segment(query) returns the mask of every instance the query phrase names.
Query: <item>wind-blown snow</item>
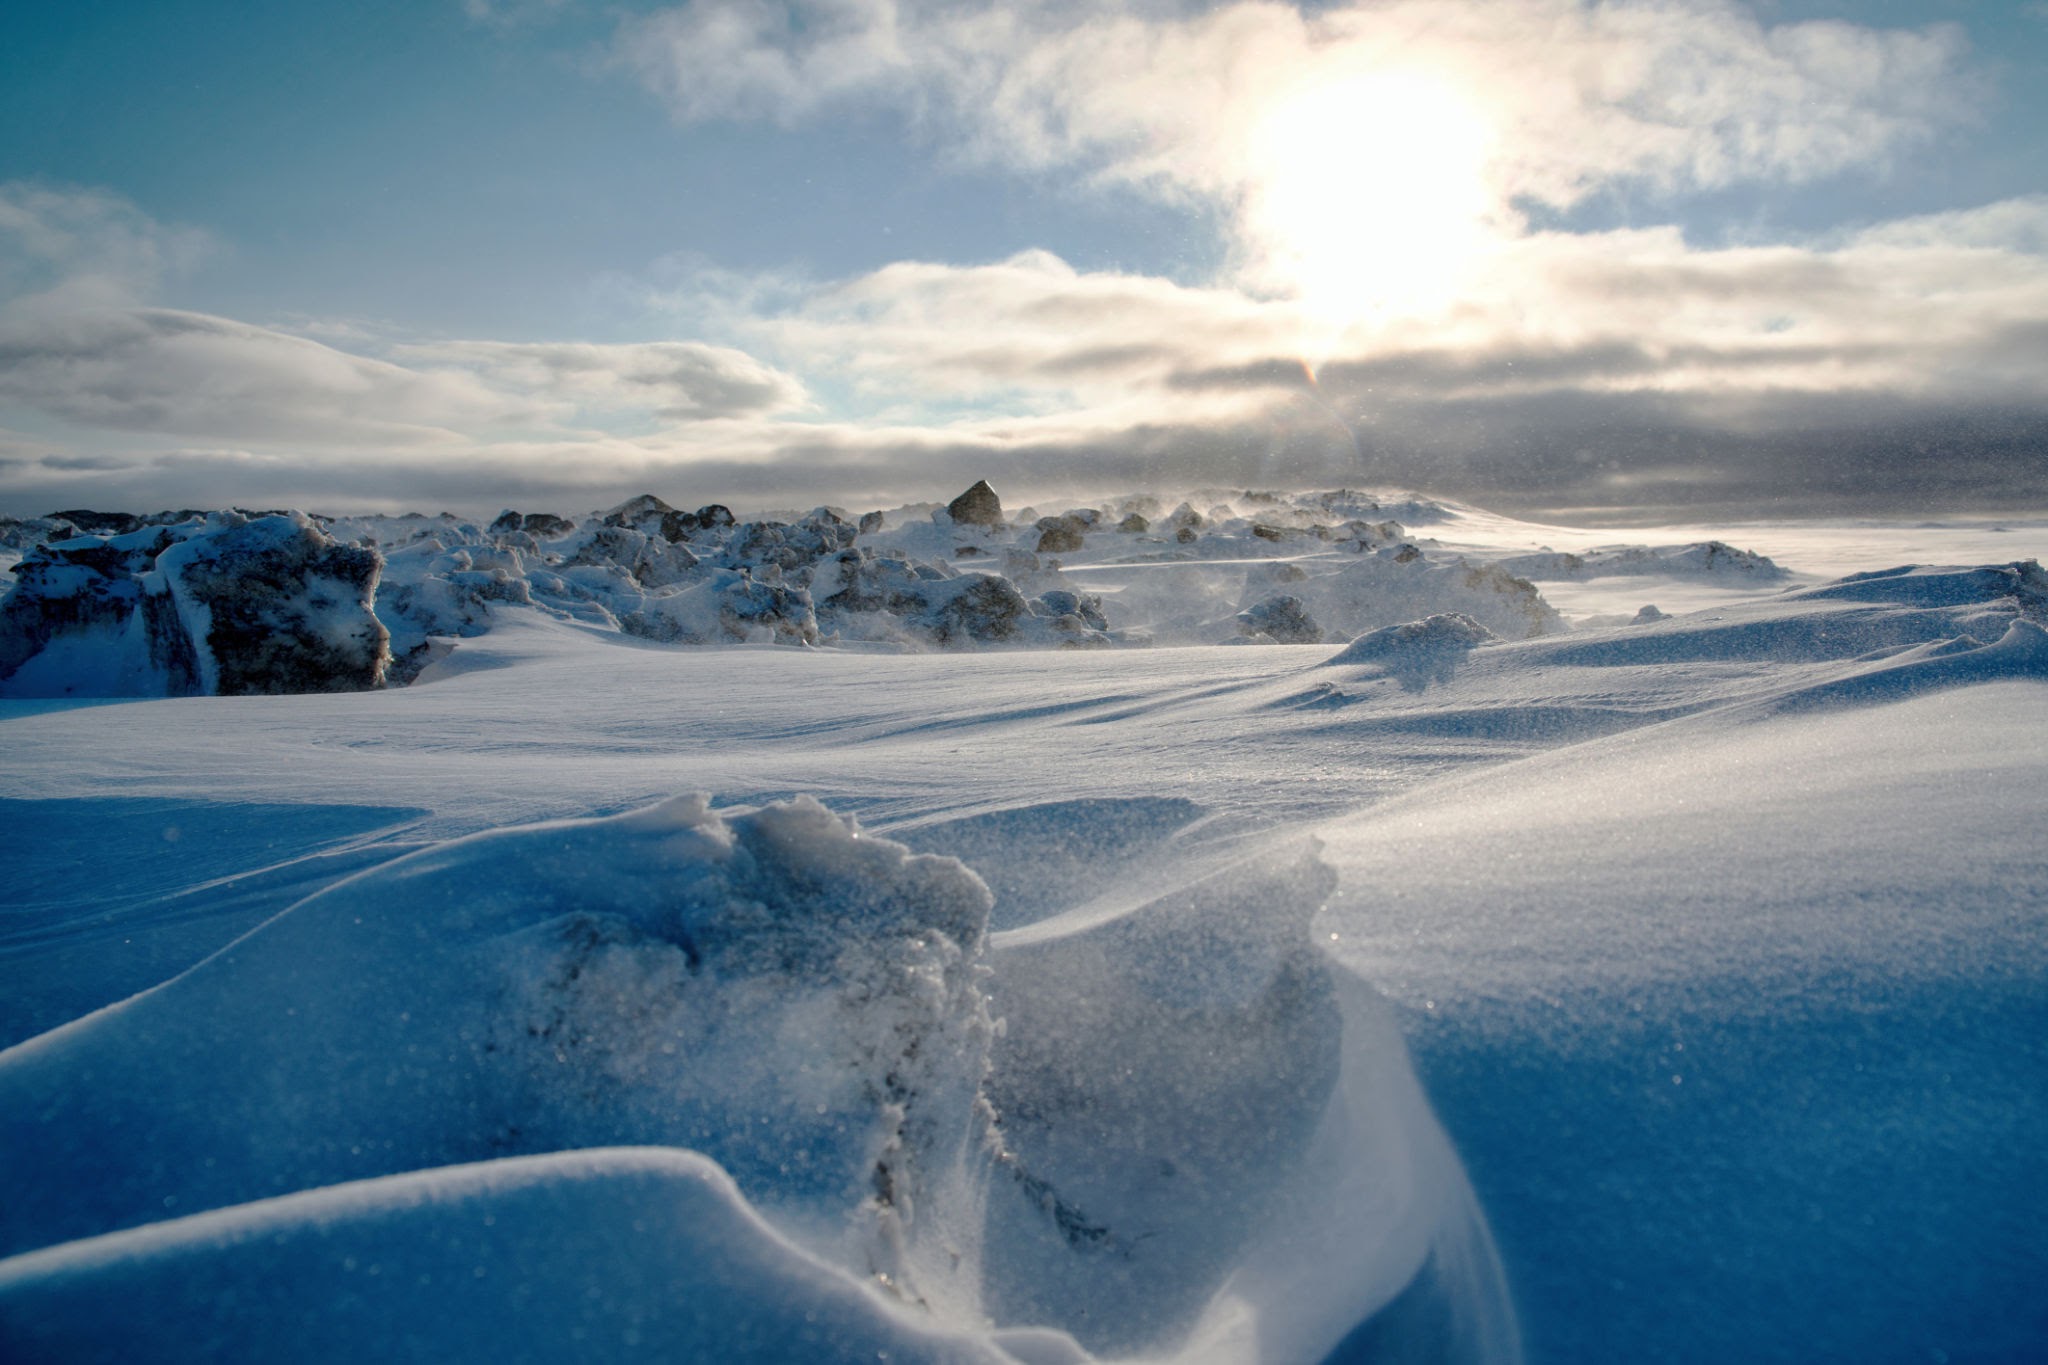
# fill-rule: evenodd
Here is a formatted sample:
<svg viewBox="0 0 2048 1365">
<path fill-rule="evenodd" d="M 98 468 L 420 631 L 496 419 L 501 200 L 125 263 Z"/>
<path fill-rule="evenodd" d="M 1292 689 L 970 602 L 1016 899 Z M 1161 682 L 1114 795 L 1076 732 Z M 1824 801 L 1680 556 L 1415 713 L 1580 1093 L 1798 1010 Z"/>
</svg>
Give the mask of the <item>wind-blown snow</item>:
<svg viewBox="0 0 2048 1365">
<path fill-rule="evenodd" d="M 1500 1360 L 2036 1359 L 2044 1349 L 2048 1007 L 2048 604 L 2040 527 L 1662 528 L 1645 545 L 1755 545 L 1783 578 L 1688 565 L 1498 589 L 1486 566 L 1546 544 L 1579 554 L 1602 545 L 1460 509 L 1346 495 L 1234 506 L 1219 495 L 959 528 L 918 511 L 847 525 L 872 559 L 808 561 L 816 646 L 680 648 L 622 628 L 623 616 L 738 571 L 718 561 L 747 519 L 628 506 L 605 550 L 569 565 L 598 529 L 530 520 L 474 538 L 421 518 L 416 564 L 386 534 L 380 613 L 410 584 L 414 622 L 473 613 L 473 633 L 422 630 L 412 685 L 351 694 L 0 703 L 11 897 L 0 913 L 0 1180 L 0 1356 L 76 1358 L 604 1358 L 1289 1361 Z M 1059 651 L 936 644 L 927 612 L 980 579 L 1016 590 L 975 621 L 1057 622 L 1136 647 Z M 837 562 L 831 594 L 931 564 L 917 608 L 863 613 L 820 611 L 816 569 Z M 1343 623 L 1354 570 L 1406 613 L 1354 629 Z M 1260 622 L 1314 621 L 1315 643 L 1257 643 Z M 1083 547 L 1044 555 L 1017 542 L 1058 531 Z"/>
</svg>

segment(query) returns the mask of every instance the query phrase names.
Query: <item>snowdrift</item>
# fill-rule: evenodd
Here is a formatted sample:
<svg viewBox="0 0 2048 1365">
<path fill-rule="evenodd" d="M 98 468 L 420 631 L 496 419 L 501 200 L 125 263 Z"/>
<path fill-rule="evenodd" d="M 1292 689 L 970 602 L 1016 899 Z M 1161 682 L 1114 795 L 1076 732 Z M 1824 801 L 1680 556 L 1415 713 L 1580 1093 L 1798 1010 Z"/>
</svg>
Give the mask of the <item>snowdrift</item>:
<svg viewBox="0 0 2048 1365">
<path fill-rule="evenodd" d="M 0 1161 L 13 1187 L 0 1215 L 0 1328 L 12 1352 L 173 1358 L 231 1340 L 239 1353 L 297 1358 L 329 1349 L 437 1358 L 425 1344 L 519 1339 L 531 1359 L 598 1329 L 623 1351 L 766 1360 L 841 1329 L 825 1359 L 876 1345 L 917 1359 L 1086 1359 L 1091 1352 L 1211 1361 L 1303 1360 L 1426 1319 L 1433 1359 L 1513 1360 L 1513 1323 L 1479 1211 L 1374 992 L 1311 945 L 1307 924 L 1333 884 L 1311 849 L 1277 850 L 1108 920 L 1044 923 L 987 952 L 988 890 L 964 865 L 870 836 L 809 800 L 723 812 L 692 796 L 622 816 L 501 831 L 418 852 L 313 896 L 175 980 L 0 1055 Z M 157 1305 L 157 1314 L 114 1320 L 94 1308 L 112 1294 Z M 601 1325 L 583 1295 L 562 1292 L 595 1276 L 606 1288 Z"/>
</svg>

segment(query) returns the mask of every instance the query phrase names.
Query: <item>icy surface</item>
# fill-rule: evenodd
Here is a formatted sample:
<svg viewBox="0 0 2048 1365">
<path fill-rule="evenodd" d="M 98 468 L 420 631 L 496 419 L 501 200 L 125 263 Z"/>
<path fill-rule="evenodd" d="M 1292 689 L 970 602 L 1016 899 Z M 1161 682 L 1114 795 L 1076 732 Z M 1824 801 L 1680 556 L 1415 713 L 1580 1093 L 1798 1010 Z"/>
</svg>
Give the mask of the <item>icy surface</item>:
<svg viewBox="0 0 2048 1365">
<path fill-rule="evenodd" d="M 1754 547 L 1783 578 L 1684 565 L 1539 582 L 1556 623 L 1478 566 L 1613 545 L 1445 505 L 1355 495 L 1240 505 L 1221 494 L 1082 509 L 1006 509 L 1005 529 L 891 512 L 809 566 L 815 646 L 680 649 L 625 629 L 615 606 L 768 577 L 718 560 L 749 520 L 632 503 L 569 530 L 522 510 L 496 537 L 422 517 L 332 534 L 386 545 L 381 591 L 459 574 L 482 594 L 407 609 L 475 613 L 474 633 L 424 631 L 412 686 L 338 695 L 0 702 L 0 783 L 12 888 L 0 926 L 8 1050 L 0 1053 L 0 1355 L 69 1358 L 532 1358 L 1378 1360 L 2032 1360 L 2048 1351 L 2048 1175 L 2037 1136 L 2048 1116 L 2048 606 L 2039 526 L 1659 527 L 1641 545 Z M 926 613 L 978 579 L 1016 589 L 971 620 L 1203 643 L 1079 652 L 943 644 Z M 1399 619 L 1341 628 L 1344 573 L 1384 562 L 1391 587 L 1432 582 Z M 902 611 L 821 608 L 816 571 L 836 563 L 835 593 L 931 567 Z M 1239 615 L 1292 595 L 1322 640 L 1246 648 Z M 1040 517 L 1071 518 L 1084 549 L 1026 559 Z M 801 616 L 743 619 L 748 642 Z M 612 518 L 610 548 L 568 565 Z"/>
</svg>

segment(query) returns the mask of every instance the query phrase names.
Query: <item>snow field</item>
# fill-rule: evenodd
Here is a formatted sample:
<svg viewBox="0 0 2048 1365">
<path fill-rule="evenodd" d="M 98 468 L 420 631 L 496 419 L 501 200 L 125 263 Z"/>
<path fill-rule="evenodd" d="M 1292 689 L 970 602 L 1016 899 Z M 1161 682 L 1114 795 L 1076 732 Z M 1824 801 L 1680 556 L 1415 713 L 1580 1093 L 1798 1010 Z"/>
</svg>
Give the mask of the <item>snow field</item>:
<svg viewBox="0 0 2048 1365">
<path fill-rule="evenodd" d="M 1647 624 L 1515 638 L 1450 612 L 1319 645 L 912 656 L 751 646 L 680 651 L 509 604 L 400 690 L 344 695 L 0 704 L 17 903 L 0 923 L 15 1046 L 0 1055 L 2 1354 L 176 1358 L 218 1341 L 242 1356 L 822 1359 L 1509 1360 L 1587 1360 L 2036 1359 L 2047 1342 L 2042 1158 L 2048 886 L 2043 593 L 2025 562 L 1823 576 L 1774 544 L 1792 587 L 1729 580 L 1706 607 Z M 1428 529 L 1476 538 L 1483 519 L 1451 510 Z M 94 1308 L 115 1294 L 153 1309 L 122 1321 Z M 1627 578 L 1628 608 L 1673 582 Z"/>
</svg>

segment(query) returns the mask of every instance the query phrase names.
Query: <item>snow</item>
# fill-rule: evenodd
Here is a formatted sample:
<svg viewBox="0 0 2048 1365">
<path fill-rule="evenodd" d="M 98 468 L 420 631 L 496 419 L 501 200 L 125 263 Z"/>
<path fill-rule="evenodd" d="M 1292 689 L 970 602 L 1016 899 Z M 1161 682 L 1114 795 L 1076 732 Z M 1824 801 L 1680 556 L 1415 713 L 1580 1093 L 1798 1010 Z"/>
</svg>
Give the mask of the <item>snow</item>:
<svg viewBox="0 0 2048 1365">
<path fill-rule="evenodd" d="M 1309 1361 L 2033 1359 L 2048 1351 L 2048 585 L 2041 523 L 1536 528 L 1454 504 L 1351 493 L 1265 500 L 1213 492 L 944 525 L 929 506 L 801 565 L 821 643 L 676 646 L 620 630 L 632 613 L 717 582 L 775 586 L 729 555 L 744 520 L 614 508 L 636 555 L 687 515 L 698 564 L 661 588 L 570 565 L 604 518 L 527 543 L 426 517 L 325 528 L 383 545 L 382 613 L 401 590 L 422 651 L 409 685 L 356 693 L 0 702 L 0 1354 L 11 1358 L 562 1358 Z M 1020 631 L 1070 618 L 1111 648 L 941 647 L 920 614 L 981 582 L 1009 584 Z M 944 590 L 829 630 L 815 571 Z M 1486 566 L 1543 548 L 1613 553 L 1629 572 L 1541 579 L 1526 593 Z M 1237 616 L 1292 595 L 1325 633 L 1316 644 L 1248 641 Z M 1082 550 L 1026 558 L 1038 515 L 1072 515 Z M 1712 542 L 1769 555 L 1782 575 L 1730 570 Z M 1325 541 L 1309 527 L 1402 523 Z"/>
</svg>

